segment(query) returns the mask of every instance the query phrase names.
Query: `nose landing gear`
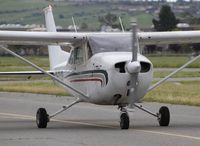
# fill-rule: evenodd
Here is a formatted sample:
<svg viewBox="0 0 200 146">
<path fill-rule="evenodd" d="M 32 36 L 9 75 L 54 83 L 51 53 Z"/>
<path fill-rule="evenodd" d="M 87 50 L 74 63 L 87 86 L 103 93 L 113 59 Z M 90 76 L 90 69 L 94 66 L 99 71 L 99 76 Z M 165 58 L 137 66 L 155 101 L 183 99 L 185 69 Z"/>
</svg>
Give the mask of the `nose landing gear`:
<svg viewBox="0 0 200 146">
<path fill-rule="evenodd" d="M 163 106 L 160 108 L 158 113 L 156 113 L 156 114 L 143 107 L 142 105 L 134 104 L 133 104 L 134 106 L 143 111 L 157 118 L 158 122 L 160 126 L 168 126 L 170 122 L 170 113 L 168 107 L 164 106 Z M 129 116 L 126 108 L 124 107 L 119 107 L 121 112 L 120 119 L 120 128 L 123 129 L 128 129 L 129 127 Z"/>
<path fill-rule="evenodd" d="M 121 129 L 128 129 L 129 127 L 129 116 L 127 110 L 123 107 L 120 108 L 121 113 L 120 118 L 120 125 Z"/>
</svg>

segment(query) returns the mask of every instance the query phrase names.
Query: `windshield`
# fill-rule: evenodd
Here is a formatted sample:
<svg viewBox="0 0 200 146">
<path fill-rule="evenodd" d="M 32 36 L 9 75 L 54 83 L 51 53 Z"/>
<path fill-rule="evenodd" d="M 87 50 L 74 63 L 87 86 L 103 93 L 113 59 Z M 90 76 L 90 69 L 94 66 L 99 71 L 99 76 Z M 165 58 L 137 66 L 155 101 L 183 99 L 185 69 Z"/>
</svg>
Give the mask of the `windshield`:
<svg viewBox="0 0 200 146">
<path fill-rule="evenodd" d="M 114 36 L 106 35 L 98 35 L 96 36 L 92 36 L 88 37 L 89 44 L 92 50 L 93 55 L 94 54 L 102 52 L 130 52 L 131 50 L 131 37 L 126 35 L 112 35 Z"/>
</svg>

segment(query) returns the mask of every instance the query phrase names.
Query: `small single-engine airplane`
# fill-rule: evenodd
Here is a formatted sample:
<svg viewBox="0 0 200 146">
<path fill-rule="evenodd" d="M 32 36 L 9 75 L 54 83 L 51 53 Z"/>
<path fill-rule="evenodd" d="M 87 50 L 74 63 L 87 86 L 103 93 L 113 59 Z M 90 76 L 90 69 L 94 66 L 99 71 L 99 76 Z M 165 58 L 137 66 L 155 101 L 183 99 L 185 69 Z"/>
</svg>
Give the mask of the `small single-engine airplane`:
<svg viewBox="0 0 200 146">
<path fill-rule="evenodd" d="M 151 85 L 153 77 L 153 65 L 146 57 L 139 53 L 139 45 L 148 44 L 196 43 L 200 42 L 200 31 L 184 31 L 162 32 L 137 32 L 136 22 L 132 24 L 132 32 L 121 32 L 117 33 L 95 32 L 88 33 L 56 32 L 56 28 L 52 12 L 51 6 L 44 9 L 47 31 L 49 32 L 6 31 L 0 31 L 0 42 L 3 44 L 21 44 L 44 45 L 48 45 L 50 65 L 50 71 L 46 71 L 31 62 L 8 49 L 2 45 L 0 48 L 27 63 L 39 71 L 15 72 L 1 72 L 0 76 L 21 76 L 47 75 L 77 98 L 73 103 L 63 107 L 49 116 L 44 108 L 39 108 L 36 115 L 36 121 L 38 128 L 46 128 L 48 123 L 52 118 L 76 104 L 80 102 L 87 102 L 100 105 L 118 105 L 121 112 L 120 119 L 120 125 L 121 129 L 129 129 L 129 116 L 127 111 L 127 107 L 136 107 L 152 115 L 157 118 L 160 126 L 168 126 L 170 121 L 170 114 L 169 109 L 165 106 L 161 107 L 157 113 L 153 113 L 139 104 L 147 93 L 155 88 L 171 77 L 171 76 L 180 71 L 188 65 L 200 58 L 200 55 L 194 58 L 172 73 L 152 86 Z M 67 53 L 60 48 L 64 45 L 71 47 L 71 52 Z"/>
</svg>

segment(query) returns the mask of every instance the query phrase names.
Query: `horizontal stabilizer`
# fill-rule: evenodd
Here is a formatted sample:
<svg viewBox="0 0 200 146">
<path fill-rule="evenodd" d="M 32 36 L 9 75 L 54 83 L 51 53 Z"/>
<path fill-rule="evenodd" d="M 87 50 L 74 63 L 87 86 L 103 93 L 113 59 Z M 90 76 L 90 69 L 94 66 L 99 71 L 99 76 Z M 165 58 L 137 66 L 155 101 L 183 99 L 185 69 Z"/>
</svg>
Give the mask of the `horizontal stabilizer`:
<svg viewBox="0 0 200 146">
<path fill-rule="evenodd" d="M 46 75 L 40 71 L 21 71 L 17 72 L 0 72 L 0 79 L 13 78 L 29 79 L 35 78 L 33 79 L 38 78 L 36 79 L 42 78 L 46 76 L 47 78 L 47 75 Z M 54 75 L 54 72 L 52 71 L 46 71 L 49 73 L 53 75 Z"/>
</svg>

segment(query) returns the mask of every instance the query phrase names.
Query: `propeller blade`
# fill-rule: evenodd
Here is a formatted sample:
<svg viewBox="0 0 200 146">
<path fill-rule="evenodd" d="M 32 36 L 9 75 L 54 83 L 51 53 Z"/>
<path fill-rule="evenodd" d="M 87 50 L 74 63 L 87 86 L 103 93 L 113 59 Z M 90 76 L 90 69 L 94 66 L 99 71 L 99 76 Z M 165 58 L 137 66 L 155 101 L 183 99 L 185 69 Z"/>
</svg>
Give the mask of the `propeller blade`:
<svg viewBox="0 0 200 146">
<path fill-rule="evenodd" d="M 129 98 L 130 106 L 131 108 L 136 101 L 138 99 L 136 98 L 138 90 L 138 79 L 139 73 L 141 69 L 141 66 L 139 62 L 138 61 L 138 46 L 139 48 L 137 37 L 137 26 L 136 22 L 132 22 L 132 58 L 131 62 L 128 63 L 127 67 L 127 71 L 129 72 L 131 80 L 130 78 L 130 91 Z"/>
<path fill-rule="evenodd" d="M 138 46 L 137 33 L 137 25 L 136 21 L 132 21 L 132 62 L 137 61 Z"/>
</svg>

